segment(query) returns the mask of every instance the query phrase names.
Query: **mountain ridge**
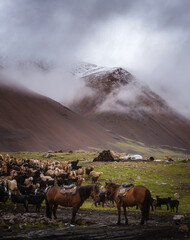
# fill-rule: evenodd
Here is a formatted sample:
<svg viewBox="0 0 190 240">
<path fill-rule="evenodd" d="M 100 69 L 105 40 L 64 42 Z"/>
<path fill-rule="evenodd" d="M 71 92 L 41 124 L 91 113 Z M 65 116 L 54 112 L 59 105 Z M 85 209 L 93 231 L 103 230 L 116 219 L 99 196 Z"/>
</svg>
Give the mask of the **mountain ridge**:
<svg viewBox="0 0 190 240">
<path fill-rule="evenodd" d="M 189 138 L 190 134 L 190 121 L 178 113 L 167 104 L 165 100 L 161 98 L 158 94 L 152 91 L 148 86 L 143 84 L 127 71 L 121 68 L 112 68 L 105 71 L 103 68 L 97 72 L 91 73 L 87 70 L 87 74 L 83 73 L 82 79 L 88 88 L 94 92 L 89 96 L 84 96 L 81 100 L 76 99 L 70 106 L 71 109 L 83 115 L 96 122 L 107 129 L 114 132 L 120 136 L 143 142 L 147 145 L 167 145 L 175 147 L 190 148 L 190 142 Z"/>
</svg>

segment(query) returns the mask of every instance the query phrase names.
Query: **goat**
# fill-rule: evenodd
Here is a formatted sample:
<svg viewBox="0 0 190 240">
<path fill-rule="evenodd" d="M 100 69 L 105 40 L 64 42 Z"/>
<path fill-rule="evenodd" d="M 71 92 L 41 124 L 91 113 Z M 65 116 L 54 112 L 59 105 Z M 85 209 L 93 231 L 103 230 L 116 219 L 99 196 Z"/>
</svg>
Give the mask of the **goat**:
<svg viewBox="0 0 190 240">
<path fill-rule="evenodd" d="M 41 205 L 45 198 L 45 197 L 44 193 L 37 193 L 36 195 L 32 194 L 28 195 L 26 198 L 28 202 L 28 204 L 36 205 L 36 212 L 40 212 Z"/>
<path fill-rule="evenodd" d="M 70 163 L 72 167 L 73 170 L 76 170 L 77 165 L 79 161 L 80 160 L 75 160 L 77 161 L 71 161 Z"/>
<path fill-rule="evenodd" d="M 9 195 L 7 191 L 8 191 L 8 190 L 4 182 L 0 185 L 0 202 L 1 202 L 5 203 L 8 199 Z"/>
<path fill-rule="evenodd" d="M 10 194 L 9 194 L 12 201 L 15 205 L 14 210 L 16 209 L 17 205 L 17 203 L 21 203 L 25 205 L 24 206 L 27 213 L 28 211 L 28 205 L 27 196 L 25 195 L 21 195 L 18 189 L 17 189 L 13 191 L 10 191 Z"/>
<path fill-rule="evenodd" d="M 16 180 L 18 184 L 23 185 L 24 185 L 25 180 L 27 179 L 28 175 L 24 174 L 25 175 L 17 175 L 12 178 Z"/>
<path fill-rule="evenodd" d="M 24 195 L 28 195 L 34 193 L 34 190 L 33 185 L 26 186 L 20 185 L 18 185 L 18 188 L 21 194 Z"/>
<path fill-rule="evenodd" d="M 170 199 L 170 203 L 169 201 L 170 207 L 171 212 L 174 212 L 174 208 L 176 208 L 176 214 L 178 211 L 179 201 L 177 200 L 171 200 L 171 197 Z"/>
<path fill-rule="evenodd" d="M 93 171 L 94 168 L 93 167 L 89 168 L 87 166 L 86 171 L 86 175 L 89 177 L 90 172 Z"/>
<path fill-rule="evenodd" d="M 94 203 L 97 208 L 97 203 L 99 206 L 101 202 L 102 204 L 102 206 L 103 208 L 106 201 L 106 192 L 100 192 L 99 195 L 99 199 L 94 202 Z"/>
<path fill-rule="evenodd" d="M 159 196 L 156 196 L 156 200 L 157 202 L 156 206 L 161 208 L 161 205 L 166 205 L 167 206 L 167 210 L 169 210 L 169 206 L 170 198 L 159 198 Z"/>
</svg>

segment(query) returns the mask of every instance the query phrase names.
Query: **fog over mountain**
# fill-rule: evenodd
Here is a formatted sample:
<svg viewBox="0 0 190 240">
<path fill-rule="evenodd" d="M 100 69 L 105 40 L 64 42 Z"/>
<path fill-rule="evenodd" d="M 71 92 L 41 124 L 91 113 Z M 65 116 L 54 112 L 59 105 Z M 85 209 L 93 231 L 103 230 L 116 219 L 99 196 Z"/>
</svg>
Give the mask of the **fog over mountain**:
<svg viewBox="0 0 190 240">
<path fill-rule="evenodd" d="M 83 61 L 93 63 L 99 66 L 114 67 L 124 67 L 138 79 L 147 83 L 150 88 L 160 95 L 173 107 L 190 119 L 190 97 L 189 93 L 190 85 L 190 72 L 189 68 L 190 56 L 190 32 L 189 28 L 190 22 L 190 1 L 186 0 L 153 1 L 149 0 L 118 0 L 85 0 L 81 1 L 75 0 L 52 0 L 19 0 L 15 1 L 3 0 L 0 4 L 0 66 L 7 66 L 8 71 L 3 70 L 1 80 L 11 76 L 13 82 L 18 82 L 38 92 L 57 100 L 63 95 L 66 104 L 77 94 L 89 92 L 80 80 L 80 84 L 68 71 L 68 65 L 74 62 Z M 29 67 L 26 71 L 15 70 L 15 62 L 30 62 L 28 61 L 48 63 L 48 68 L 43 71 Z"/>
</svg>

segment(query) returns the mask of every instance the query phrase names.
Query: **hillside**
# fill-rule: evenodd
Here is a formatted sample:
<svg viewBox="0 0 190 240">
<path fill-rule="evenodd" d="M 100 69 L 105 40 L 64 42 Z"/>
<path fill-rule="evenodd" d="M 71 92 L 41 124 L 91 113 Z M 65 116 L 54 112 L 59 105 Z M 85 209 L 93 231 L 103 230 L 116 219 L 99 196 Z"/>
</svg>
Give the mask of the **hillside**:
<svg viewBox="0 0 190 240">
<path fill-rule="evenodd" d="M 80 116 L 62 105 L 51 99 L 38 94 L 36 94 L 26 89 L 15 86 L 9 86 L 1 83 L 0 88 L 0 151 L 43 151 L 63 149 L 64 151 L 80 149 L 88 149 L 88 147 L 94 147 L 99 148 L 104 147 L 108 147 L 107 142 L 113 142 L 113 138 L 109 136 L 105 130 L 96 124 Z"/>
</svg>

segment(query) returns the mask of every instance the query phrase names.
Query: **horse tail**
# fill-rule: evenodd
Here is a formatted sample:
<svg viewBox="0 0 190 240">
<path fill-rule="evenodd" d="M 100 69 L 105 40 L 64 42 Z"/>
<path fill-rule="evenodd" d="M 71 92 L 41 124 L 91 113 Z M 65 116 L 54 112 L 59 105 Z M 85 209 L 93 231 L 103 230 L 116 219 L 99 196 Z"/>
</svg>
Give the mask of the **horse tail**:
<svg viewBox="0 0 190 240">
<path fill-rule="evenodd" d="M 146 219 L 146 222 L 149 218 L 149 214 L 151 202 L 151 195 L 149 190 L 147 189 L 146 188 L 145 194 L 145 198 L 143 204 L 142 215 L 145 221 Z"/>
<path fill-rule="evenodd" d="M 49 203 L 47 199 L 47 193 L 46 191 L 45 196 L 46 210 L 46 217 L 51 218 L 51 214 L 50 207 Z"/>
</svg>

